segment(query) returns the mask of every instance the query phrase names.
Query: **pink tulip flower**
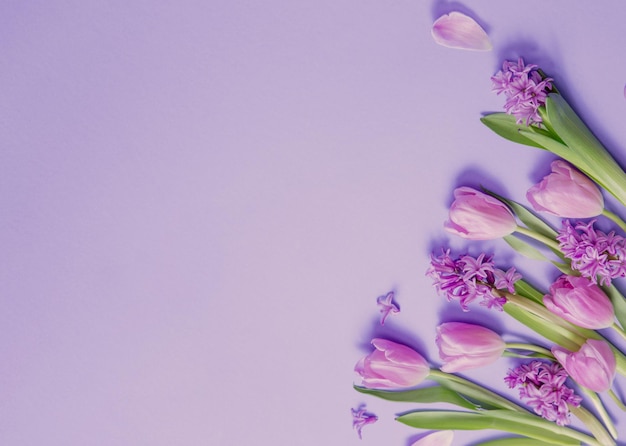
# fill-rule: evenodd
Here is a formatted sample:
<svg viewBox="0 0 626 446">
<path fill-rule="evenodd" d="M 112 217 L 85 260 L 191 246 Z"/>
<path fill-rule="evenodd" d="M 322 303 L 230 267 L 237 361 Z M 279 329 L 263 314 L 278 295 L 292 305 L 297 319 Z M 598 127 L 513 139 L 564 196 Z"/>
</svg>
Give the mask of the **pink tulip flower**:
<svg viewBox="0 0 626 446">
<path fill-rule="evenodd" d="M 371 341 L 376 350 L 360 360 L 355 366 L 355 370 L 361 377 L 363 386 L 370 388 L 391 389 L 412 387 L 421 383 L 430 373 L 430 367 L 428 363 L 419 353 L 408 347 L 385 339 L 376 338 Z"/>
<path fill-rule="evenodd" d="M 412 444 L 412 446 L 451 446 L 454 436 L 454 432 L 451 430 L 442 430 L 433 432 L 424 436 Z"/>
<path fill-rule="evenodd" d="M 550 294 L 544 296 L 543 301 L 545 305 L 551 312 L 580 327 L 592 329 L 600 329 L 610 327 L 614 322 L 614 309 L 610 300 L 599 287 L 586 278 L 566 275 L 562 275 L 550 286 Z"/>
<path fill-rule="evenodd" d="M 463 238 L 474 240 L 487 240 L 501 238 L 514 232 L 517 227 L 516 219 L 507 206 L 496 198 L 469 187 L 459 187 L 454 192 L 455 199 L 449 210 L 449 220 L 445 222 L 444 226 L 447 231 Z"/>
<path fill-rule="evenodd" d="M 441 323 L 437 328 L 436 343 L 438 347 L 440 357 L 445 363 L 440 369 L 448 374 L 488 365 L 499 359 L 505 350 L 506 344 L 498 334 L 487 328 L 478 325 L 456 322 Z"/>
<path fill-rule="evenodd" d="M 544 212 L 564 218 L 589 218 L 600 215 L 604 209 L 604 202 L 602 194 L 594 182 L 563 160 L 556 160 L 551 165 L 552 173 L 544 177 L 542 181 L 529 189 L 526 196 L 528 200 L 536 211 Z"/>
<path fill-rule="evenodd" d="M 574 381 L 580 385 L 590 390 L 597 392 L 601 392 L 610 389 L 616 370 L 616 360 L 613 351 L 606 341 L 592 339 L 588 339 L 577 352 L 571 352 L 559 346 L 552 347 L 552 353 Z"/>
<path fill-rule="evenodd" d="M 482 27 L 472 18 L 460 12 L 454 11 L 438 18 L 433 24 L 431 32 L 436 43 L 445 47 L 459 49 L 474 51 L 489 51 L 493 48 L 490 39 Z"/>
</svg>

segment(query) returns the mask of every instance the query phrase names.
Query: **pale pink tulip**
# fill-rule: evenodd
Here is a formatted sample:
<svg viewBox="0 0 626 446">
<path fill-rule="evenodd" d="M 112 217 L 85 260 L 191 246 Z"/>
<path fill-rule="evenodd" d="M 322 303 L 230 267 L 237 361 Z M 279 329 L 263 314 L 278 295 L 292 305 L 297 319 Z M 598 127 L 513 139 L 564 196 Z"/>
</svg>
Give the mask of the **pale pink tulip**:
<svg viewBox="0 0 626 446">
<path fill-rule="evenodd" d="M 440 357 L 445 363 L 440 369 L 448 374 L 480 367 L 491 364 L 500 358 L 505 350 L 506 344 L 498 334 L 483 326 L 458 322 L 446 322 L 437 327 L 436 343 L 438 347 Z"/>
<path fill-rule="evenodd" d="M 528 200 L 536 211 L 544 212 L 564 218 L 588 218 L 600 215 L 604 209 L 604 202 L 602 194 L 594 182 L 563 160 L 556 160 L 551 165 L 552 173 L 544 177 L 542 181 L 529 189 L 526 196 Z"/>
<path fill-rule="evenodd" d="M 377 388 L 388 389 L 413 387 L 419 384 L 428 376 L 430 369 L 428 362 L 418 353 L 409 347 L 384 339 L 376 338 L 371 341 L 376 350 L 360 360 L 355 366 L 355 370 L 361 377 L 363 386 L 370 388 Z"/>
<path fill-rule="evenodd" d="M 609 344 L 605 341 L 592 339 L 588 339 L 577 352 L 572 352 L 558 346 L 552 347 L 552 352 L 555 357 L 575 382 L 588 389 L 597 392 L 601 392 L 610 389 L 615 375 L 616 367 L 616 361 L 615 356 Z"/>
<path fill-rule="evenodd" d="M 614 322 L 614 311 L 612 303 L 605 293 L 596 285 L 586 278 L 566 275 L 562 275 L 550 286 L 550 294 L 544 296 L 543 301 L 545 305 L 551 312 L 580 327 L 592 329 L 600 329 L 610 327 Z"/>
<path fill-rule="evenodd" d="M 429 434 L 421 438 L 412 444 L 412 446 L 451 446 L 454 436 L 454 432 L 450 430 L 444 430 L 442 431 L 436 431 Z"/>
<path fill-rule="evenodd" d="M 447 231 L 463 238 L 475 240 L 488 240 L 500 238 L 510 234 L 516 230 L 517 226 L 515 217 L 505 204 L 493 197 L 469 187 L 459 187 L 454 192 L 455 199 L 449 210 L 449 220 L 445 222 L 444 227 Z"/>
<path fill-rule="evenodd" d="M 473 19 L 464 14 L 455 11 L 448 14 L 443 15 L 436 20 L 433 24 L 431 32 L 435 42 L 443 46 L 450 48 L 478 51 L 488 51 L 492 49 L 492 45 L 488 36 L 482 27 Z"/>
</svg>

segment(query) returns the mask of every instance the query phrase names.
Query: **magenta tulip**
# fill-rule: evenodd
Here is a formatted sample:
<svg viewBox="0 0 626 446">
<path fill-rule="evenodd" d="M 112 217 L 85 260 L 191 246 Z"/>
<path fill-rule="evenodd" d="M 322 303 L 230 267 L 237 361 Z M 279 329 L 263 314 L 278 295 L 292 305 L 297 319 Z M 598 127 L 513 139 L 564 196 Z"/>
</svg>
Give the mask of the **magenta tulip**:
<svg viewBox="0 0 626 446">
<path fill-rule="evenodd" d="M 616 360 L 613 352 L 607 341 L 588 339 L 577 352 L 571 352 L 561 347 L 557 346 L 552 348 L 552 353 L 574 381 L 580 385 L 590 390 L 597 392 L 601 392 L 610 389 L 616 370 Z"/>
<path fill-rule="evenodd" d="M 441 323 L 437 328 L 436 343 L 438 347 L 440 357 L 445 363 L 440 369 L 448 374 L 488 365 L 499 359 L 505 350 L 506 344 L 498 334 L 487 328 L 478 325 L 456 322 Z"/>
<path fill-rule="evenodd" d="M 360 360 L 355 367 L 355 371 L 362 377 L 362 385 L 369 388 L 391 389 L 412 387 L 421 383 L 430 373 L 430 367 L 428 363 L 419 353 L 408 347 L 385 339 L 376 338 L 371 341 L 376 350 Z"/>
<path fill-rule="evenodd" d="M 612 326 L 614 322 L 614 310 L 611 301 L 599 287 L 586 278 L 562 275 L 550 286 L 550 294 L 544 296 L 543 301 L 545 305 L 551 312 L 580 327 L 592 329 L 600 329 Z"/>
<path fill-rule="evenodd" d="M 446 230 L 463 238 L 475 240 L 487 240 L 501 238 L 514 232 L 517 227 L 516 218 L 505 204 L 493 197 L 469 187 L 459 187 L 454 192 L 455 199 L 449 210 L 449 220 L 445 222 L 444 226 Z"/>
<path fill-rule="evenodd" d="M 551 165 L 552 173 L 543 178 L 543 180 L 528 190 L 527 198 L 535 210 L 545 212 L 564 218 L 588 218 L 600 215 L 604 209 L 604 202 L 602 194 L 594 182 L 563 160 L 556 160 Z"/>
</svg>

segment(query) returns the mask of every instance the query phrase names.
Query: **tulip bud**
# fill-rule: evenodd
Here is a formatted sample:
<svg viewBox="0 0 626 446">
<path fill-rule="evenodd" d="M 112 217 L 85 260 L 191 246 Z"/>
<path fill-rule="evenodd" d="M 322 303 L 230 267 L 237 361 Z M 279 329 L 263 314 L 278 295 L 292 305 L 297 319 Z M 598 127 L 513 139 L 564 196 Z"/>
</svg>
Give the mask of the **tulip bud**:
<svg viewBox="0 0 626 446">
<path fill-rule="evenodd" d="M 493 197 L 469 187 L 459 187 L 454 192 L 455 200 L 449 208 L 449 220 L 445 222 L 444 226 L 447 231 L 463 238 L 474 240 L 487 240 L 501 238 L 514 232 L 517 227 L 516 218 L 505 204 Z"/>
<path fill-rule="evenodd" d="M 428 363 L 419 353 L 408 347 L 385 339 L 376 338 L 371 341 L 376 350 L 360 360 L 355 367 L 355 371 L 362 377 L 362 385 L 366 387 L 388 389 L 413 387 L 421 383 L 430 373 L 430 367 Z"/>
<path fill-rule="evenodd" d="M 411 445 L 413 446 L 450 446 L 454 438 L 454 432 L 451 430 L 442 430 L 433 432 L 422 437 L 418 440 Z"/>
<path fill-rule="evenodd" d="M 613 352 L 607 341 L 588 339 L 577 352 L 571 352 L 559 346 L 552 347 L 552 353 L 574 381 L 580 385 L 590 390 L 597 392 L 601 392 L 610 389 L 616 370 L 616 360 Z"/>
<path fill-rule="evenodd" d="M 588 218 L 600 215 L 604 209 L 604 202 L 602 194 L 594 182 L 563 160 L 556 160 L 551 165 L 552 173 L 544 177 L 542 181 L 529 189 L 526 196 L 528 200 L 536 211 L 546 212 L 564 218 Z"/>
<path fill-rule="evenodd" d="M 440 369 L 448 374 L 488 365 L 499 359 L 505 350 L 506 344 L 498 334 L 487 328 L 478 325 L 456 322 L 441 323 L 437 328 L 436 343 L 438 347 L 440 357 L 445 363 Z"/>
<path fill-rule="evenodd" d="M 564 275 L 558 278 L 550 287 L 550 294 L 544 296 L 543 301 L 545 305 L 551 312 L 580 327 L 591 329 L 600 329 L 610 327 L 614 322 L 614 309 L 610 300 L 601 289 L 587 278 Z"/>
</svg>

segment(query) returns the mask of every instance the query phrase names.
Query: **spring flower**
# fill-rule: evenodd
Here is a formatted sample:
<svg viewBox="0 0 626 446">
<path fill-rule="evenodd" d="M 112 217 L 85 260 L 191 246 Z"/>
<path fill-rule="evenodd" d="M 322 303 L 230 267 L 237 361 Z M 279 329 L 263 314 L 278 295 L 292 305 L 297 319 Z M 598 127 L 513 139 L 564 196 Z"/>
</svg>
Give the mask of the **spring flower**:
<svg viewBox="0 0 626 446">
<path fill-rule="evenodd" d="M 598 281 L 600 285 L 609 285 L 612 279 L 626 276 L 626 266 L 623 261 L 626 257 L 626 239 L 618 235 L 613 231 L 607 234 L 594 228 L 595 219 L 587 223 L 579 222 L 574 227 L 566 219 L 561 230 L 556 238 L 565 257 L 571 259 L 572 269 L 579 271 L 581 275 L 594 281 Z"/>
<path fill-rule="evenodd" d="M 517 119 L 518 124 L 525 122 L 527 126 L 533 123 L 541 123 L 542 119 L 538 112 L 539 107 L 545 105 L 548 93 L 552 88 L 552 78 L 543 78 L 537 69 L 537 66 L 532 64 L 525 65 L 523 59 L 519 58 L 517 63 L 506 61 L 503 62 L 502 70 L 492 77 L 493 89 L 497 94 L 504 93 L 506 101 L 504 106 L 506 113 L 514 115 Z"/>
<path fill-rule="evenodd" d="M 505 377 L 505 381 L 510 388 L 519 387 L 519 397 L 533 409 L 535 413 L 550 421 L 554 421 L 561 426 L 569 424 L 569 413 L 568 404 L 576 407 L 580 405 L 581 399 L 572 389 L 565 385 L 568 374 L 559 363 L 547 363 L 534 360 L 529 363 L 523 364 L 514 369 L 510 369 Z"/>
<path fill-rule="evenodd" d="M 412 446 L 450 446 L 454 438 L 454 432 L 450 430 L 445 430 L 441 431 L 436 431 L 426 435 L 421 438 L 412 444 Z"/>
<path fill-rule="evenodd" d="M 474 240 L 488 240 L 500 238 L 510 234 L 517 228 L 516 219 L 507 206 L 496 198 L 469 187 L 459 187 L 454 192 L 455 199 L 449 210 L 449 220 L 445 222 L 444 226 L 447 231 L 463 238 Z"/>
<path fill-rule="evenodd" d="M 447 373 L 454 373 L 488 365 L 499 359 L 505 350 L 506 344 L 498 334 L 485 327 L 472 324 L 456 322 L 441 323 L 437 328 L 436 343 L 438 347 L 440 357 L 445 363 L 440 369 Z"/>
<path fill-rule="evenodd" d="M 615 356 L 609 345 L 606 341 L 592 339 L 588 339 L 577 352 L 571 352 L 559 346 L 553 346 L 552 353 L 567 372 L 579 385 L 596 392 L 601 392 L 607 390 L 611 387 L 616 370 L 616 361 Z"/>
<path fill-rule="evenodd" d="M 614 322 L 614 310 L 611 301 L 601 289 L 587 278 L 566 275 L 562 275 L 551 285 L 549 294 L 544 296 L 543 301 L 545 305 L 550 311 L 568 321 L 583 328 L 598 329 L 610 327 Z"/>
<path fill-rule="evenodd" d="M 430 369 L 428 362 L 418 353 L 409 347 L 384 339 L 376 338 L 371 341 L 376 350 L 360 360 L 355 367 L 355 371 L 362 377 L 362 385 L 369 388 L 389 389 L 413 387 L 419 384 L 428 376 Z"/>
<path fill-rule="evenodd" d="M 353 418 L 353 428 L 355 428 L 360 439 L 362 439 L 362 430 L 364 426 L 375 423 L 379 419 L 376 415 L 366 412 L 364 404 L 355 409 L 353 407 L 351 410 Z"/>
<path fill-rule="evenodd" d="M 543 178 L 541 182 L 529 189 L 526 196 L 528 200 L 536 211 L 541 211 L 565 218 L 588 218 L 598 216 L 603 212 L 604 206 L 603 196 L 594 182 L 563 160 L 556 160 L 551 165 L 552 173 Z"/>
<path fill-rule="evenodd" d="M 399 313 L 399 309 L 393 302 L 394 296 L 394 292 L 392 291 L 385 295 L 377 297 L 377 304 L 381 307 L 380 312 L 382 313 L 381 322 L 380 320 L 381 325 L 384 325 L 385 321 L 389 314 L 394 314 Z"/>
<path fill-rule="evenodd" d="M 464 14 L 455 11 L 438 18 L 433 24 L 431 32 L 435 42 L 443 46 L 450 48 L 478 51 L 488 51 L 492 49 L 492 45 L 486 33 L 480 25 L 473 19 Z"/>
<path fill-rule="evenodd" d="M 433 285 L 439 294 L 445 296 L 448 301 L 458 299 L 463 311 L 469 311 L 468 304 L 479 298 L 483 300 L 480 305 L 501 310 L 506 300 L 498 290 L 505 290 L 511 293 L 515 292 L 514 283 L 522 277 L 512 268 L 505 272 L 496 268 L 490 256 L 486 256 L 484 253 L 475 258 L 468 255 L 463 255 L 454 260 L 450 255 L 450 250 L 442 251 L 442 255 L 436 257 L 431 253 L 431 263 L 425 274 L 433 280 Z"/>
</svg>

